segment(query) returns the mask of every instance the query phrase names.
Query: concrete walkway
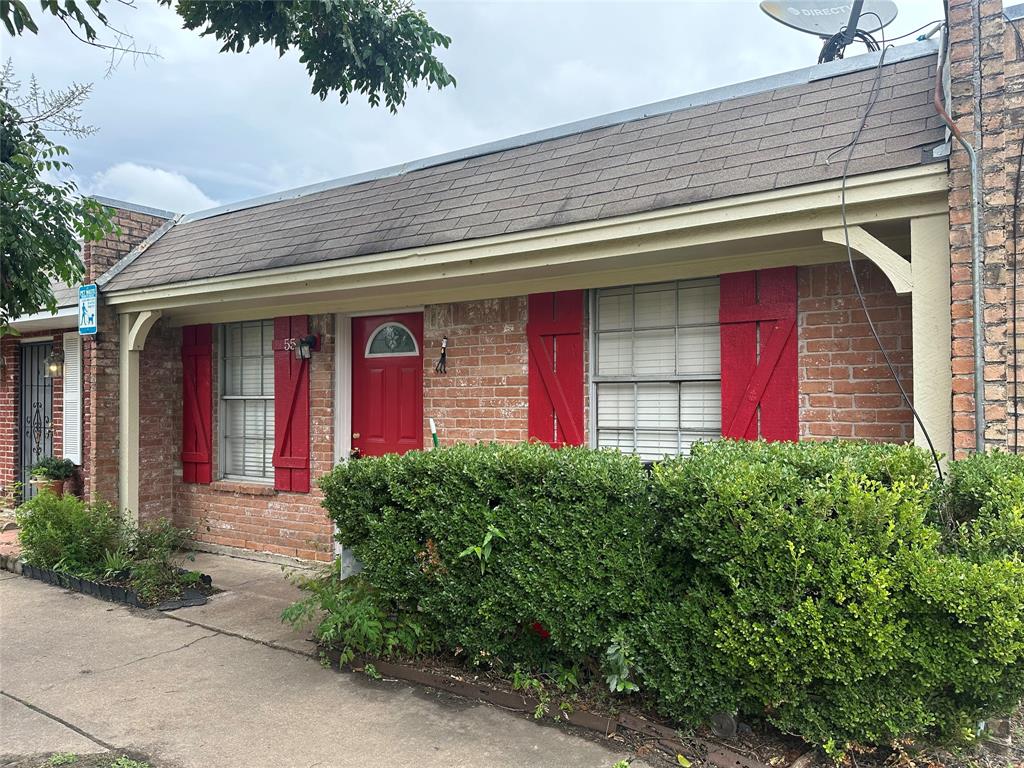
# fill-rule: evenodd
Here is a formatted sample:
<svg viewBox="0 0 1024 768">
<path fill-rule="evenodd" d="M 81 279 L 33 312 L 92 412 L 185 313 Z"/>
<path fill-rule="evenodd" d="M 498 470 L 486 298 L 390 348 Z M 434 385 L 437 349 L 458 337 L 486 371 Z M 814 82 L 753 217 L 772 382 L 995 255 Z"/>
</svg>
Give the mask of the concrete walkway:
<svg viewBox="0 0 1024 768">
<path fill-rule="evenodd" d="M 228 590 L 203 607 L 180 610 L 174 617 L 113 605 L 0 571 L 0 756 L 59 751 L 93 752 L 113 748 L 134 750 L 151 756 L 156 762 L 189 768 L 346 766 L 487 767 L 570 767 L 608 768 L 624 756 L 611 747 L 484 705 L 478 705 L 402 684 L 372 681 L 357 674 L 338 674 L 322 668 L 310 655 L 313 644 L 272 620 L 292 598 L 294 588 L 282 583 L 279 566 L 200 555 L 195 567 L 212 573 L 216 584 Z"/>
</svg>

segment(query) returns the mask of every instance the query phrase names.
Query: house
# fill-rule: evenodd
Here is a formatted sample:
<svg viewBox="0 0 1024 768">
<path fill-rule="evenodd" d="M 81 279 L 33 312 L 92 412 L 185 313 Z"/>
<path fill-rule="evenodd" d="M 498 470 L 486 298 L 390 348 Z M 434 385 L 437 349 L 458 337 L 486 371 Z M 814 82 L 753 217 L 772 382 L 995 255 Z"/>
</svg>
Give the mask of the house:
<svg viewBox="0 0 1024 768">
<path fill-rule="evenodd" d="M 171 219 L 101 276 L 100 331 L 82 347 L 99 372 L 92 380 L 87 486 L 143 518 L 166 515 L 194 531 L 200 548 L 324 560 L 332 557 L 333 538 L 314 482 L 338 460 L 431 446 L 431 421 L 441 442 L 530 439 L 617 448 L 652 458 L 686 451 L 692 441 L 719 437 L 912 441 L 948 456 L 1018 445 L 1021 369 L 1016 359 L 1024 334 L 1015 287 L 1024 285 L 1011 257 L 1023 244 L 1012 228 L 1017 151 L 1024 123 L 1024 53 L 1010 22 L 1024 25 L 1024 8 L 959 0 L 949 4 L 950 33 L 860 56 L 630 110 L 409 164 Z M 937 80 L 948 112 L 980 153 L 978 248 L 973 248 L 971 176 L 966 149 L 949 133 L 934 101 Z M 948 63 L 949 86 L 941 86 L 940 56 Z M 846 175 L 845 152 L 857 136 Z M 867 104 L 876 103 L 858 135 Z"/>
<path fill-rule="evenodd" d="M 116 495 L 117 463 L 109 461 L 104 445 L 95 443 L 96 420 L 116 411 L 116 402 L 106 403 L 104 408 L 91 400 L 92 391 L 106 391 L 105 386 L 95 387 L 96 378 L 117 374 L 89 339 L 79 335 L 79 287 L 56 283 L 52 286 L 59 307 L 55 313 L 45 311 L 17 319 L 12 325 L 16 333 L 0 338 L 0 503 L 13 502 L 14 485 L 21 482 L 25 496 L 33 494 L 28 482 L 32 466 L 45 456 L 68 457 L 81 467 L 76 480 L 77 488 L 87 494 Z M 102 197 L 94 198 L 113 209 L 118 232 L 99 242 L 83 243 L 84 283 L 91 284 L 174 215 L 169 212 Z M 47 360 L 60 366 L 52 376 L 47 369 Z"/>
</svg>

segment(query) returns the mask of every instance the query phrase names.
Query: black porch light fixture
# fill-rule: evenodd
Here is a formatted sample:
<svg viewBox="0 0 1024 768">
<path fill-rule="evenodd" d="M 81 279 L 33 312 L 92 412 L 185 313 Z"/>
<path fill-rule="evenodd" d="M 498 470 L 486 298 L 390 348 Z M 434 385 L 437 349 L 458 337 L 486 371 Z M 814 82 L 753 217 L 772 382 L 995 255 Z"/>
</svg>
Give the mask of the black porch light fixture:
<svg viewBox="0 0 1024 768">
<path fill-rule="evenodd" d="M 53 348 L 44 362 L 44 378 L 59 378 L 63 376 L 64 358 L 62 353 Z"/>
<path fill-rule="evenodd" d="M 310 359 L 312 351 L 318 350 L 319 346 L 319 338 L 315 335 L 307 335 L 296 339 L 295 352 L 296 359 Z"/>
</svg>

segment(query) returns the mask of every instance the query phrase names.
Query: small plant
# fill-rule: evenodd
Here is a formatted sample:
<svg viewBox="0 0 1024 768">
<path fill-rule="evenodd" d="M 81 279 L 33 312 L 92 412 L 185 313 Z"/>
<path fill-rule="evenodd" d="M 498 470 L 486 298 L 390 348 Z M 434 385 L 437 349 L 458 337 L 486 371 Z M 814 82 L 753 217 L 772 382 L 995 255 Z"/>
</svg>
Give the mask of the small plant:
<svg viewBox="0 0 1024 768">
<path fill-rule="evenodd" d="M 114 551 L 107 551 L 104 555 L 102 567 L 103 576 L 108 579 L 115 579 L 120 578 L 127 573 L 131 565 L 131 559 L 128 553 L 122 549 L 118 549 Z"/>
<path fill-rule="evenodd" d="M 169 519 L 163 518 L 144 524 L 135 535 L 130 573 L 131 585 L 148 604 L 180 596 L 183 582 L 178 566 L 186 557 L 190 559 L 195 556 L 181 553 L 190 536 L 189 531 L 176 528 Z"/>
<path fill-rule="evenodd" d="M 513 670 L 513 689 L 536 697 L 538 701 L 533 713 L 534 719 L 540 720 L 549 712 L 552 696 L 541 679 L 524 670 L 520 665 L 516 664 Z"/>
<path fill-rule="evenodd" d="M 606 682 L 613 693 L 628 693 L 638 691 L 639 687 L 632 681 L 633 654 L 631 646 L 623 631 L 619 629 L 613 636 L 611 644 L 607 648 L 605 655 Z"/>
<path fill-rule="evenodd" d="M 340 665 L 348 664 L 358 655 L 389 657 L 397 655 L 411 655 L 434 648 L 434 642 L 420 621 L 401 611 L 394 611 L 381 600 L 377 592 L 359 574 L 342 580 L 340 576 L 340 559 L 324 572 L 314 577 L 297 579 L 300 588 L 310 593 L 308 597 L 289 606 L 282 614 L 282 620 L 298 628 L 315 620 L 314 635 L 321 644 L 338 650 Z"/>
<path fill-rule="evenodd" d="M 462 558 L 472 555 L 478 559 L 480 566 L 481 574 L 484 574 L 492 552 L 493 539 L 507 540 L 505 534 L 499 529 L 493 525 L 488 525 L 485 535 L 480 545 L 473 545 L 467 548 L 460 553 L 459 557 Z"/>
<path fill-rule="evenodd" d="M 47 766 L 60 766 L 73 764 L 78 761 L 78 756 L 74 753 L 57 753 L 48 758 L 45 764 Z"/>
<path fill-rule="evenodd" d="M 374 664 L 367 662 L 363 667 L 363 671 L 366 675 L 372 679 L 377 680 L 381 680 L 382 676 Z"/>
<path fill-rule="evenodd" d="M 110 768 L 152 768 L 148 762 L 134 760 L 134 759 L 122 755 L 115 760 L 110 764 Z"/>
<path fill-rule="evenodd" d="M 38 478 L 46 480 L 65 480 L 73 476 L 75 468 L 74 462 L 69 459 L 63 459 L 55 457 L 44 457 L 32 467 L 30 472 L 33 478 Z"/>
</svg>

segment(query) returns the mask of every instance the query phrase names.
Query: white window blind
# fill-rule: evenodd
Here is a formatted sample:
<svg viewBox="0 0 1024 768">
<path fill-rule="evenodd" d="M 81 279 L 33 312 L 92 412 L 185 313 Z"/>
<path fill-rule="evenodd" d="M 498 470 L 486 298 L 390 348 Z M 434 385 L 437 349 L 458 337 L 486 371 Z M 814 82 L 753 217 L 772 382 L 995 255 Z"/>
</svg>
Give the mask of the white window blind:
<svg viewBox="0 0 1024 768">
<path fill-rule="evenodd" d="M 63 456 L 80 466 L 82 462 L 82 356 L 81 338 L 77 331 L 63 334 L 63 349 L 64 361 L 62 386 L 63 390 L 63 408 L 62 412 L 63 426 Z"/>
<path fill-rule="evenodd" d="M 719 290 L 718 279 L 712 279 L 598 290 L 595 302 L 595 369 L 597 445 L 636 453 L 646 459 L 659 459 L 666 455 L 685 454 L 694 442 L 719 437 L 721 428 L 720 341 L 718 320 Z"/>
<path fill-rule="evenodd" d="M 273 477 L 274 395 L 273 320 L 226 324 L 222 326 L 221 341 L 222 359 L 221 396 L 222 472 L 224 476 L 257 479 L 267 479 Z"/>
</svg>

